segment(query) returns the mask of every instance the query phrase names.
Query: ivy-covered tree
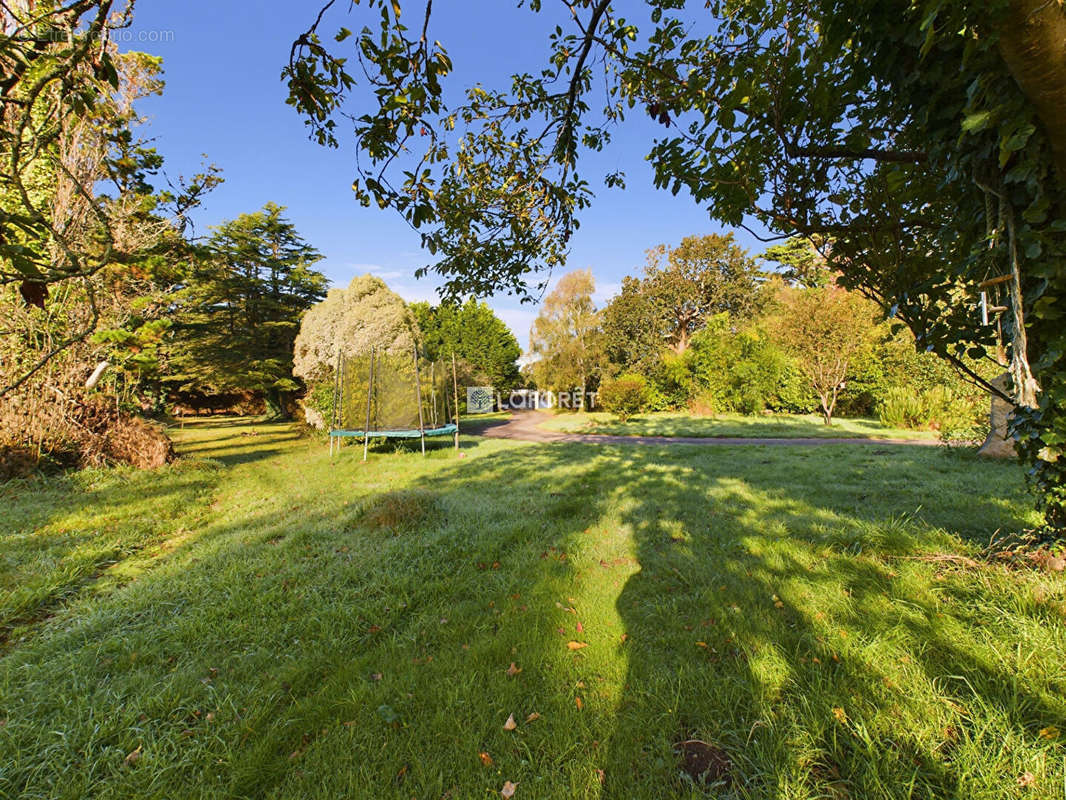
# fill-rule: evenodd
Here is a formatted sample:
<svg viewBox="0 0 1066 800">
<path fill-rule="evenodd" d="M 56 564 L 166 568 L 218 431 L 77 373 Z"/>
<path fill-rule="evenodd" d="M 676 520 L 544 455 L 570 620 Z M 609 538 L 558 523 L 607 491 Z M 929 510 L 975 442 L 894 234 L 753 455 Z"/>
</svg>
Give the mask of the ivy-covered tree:
<svg viewBox="0 0 1066 800">
<path fill-rule="evenodd" d="M 422 336 L 422 353 L 431 360 L 448 359 L 453 354 L 487 376 L 498 391 L 509 391 L 521 381 L 516 361 L 521 357 L 521 349 L 516 338 L 504 322 L 498 318 L 488 306 L 471 298 L 465 304 L 443 303 L 437 307 L 425 302 L 413 304 L 410 308 L 417 320 Z"/>
<path fill-rule="evenodd" d="M 460 97 L 443 87 L 452 61 L 432 33 L 431 2 L 401 19 L 401 3 L 370 0 L 356 8 L 372 17 L 357 35 L 345 27 L 327 47 L 316 31 L 324 16 L 296 41 L 285 73 L 292 102 L 322 144 L 336 144 L 336 118 L 356 81 L 345 65 L 353 52 L 373 83 L 375 104 L 354 117 L 359 156 L 358 199 L 395 209 L 417 228 L 452 290 L 486 295 L 500 288 L 522 292 L 526 275 L 565 262 L 567 243 L 593 191 L 577 170 L 582 153 L 607 147 L 614 127 L 636 112 L 663 126 L 648 153 L 658 187 L 688 193 L 717 219 L 736 226 L 754 219 L 778 235 L 826 236 L 834 241 L 829 265 L 911 327 L 918 343 L 967 369 L 962 357 L 994 351 L 1001 326 L 1010 356 L 1016 434 L 1051 527 L 1066 531 L 1066 164 L 1066 5 L 1040 0 L 916 3 L 911 0 L 713 0 L 709 3 L 651 0 L 620 15 L 611 0 L 563 4 L 546 63 L 517 71 L 503 89 L 477 82 Z M 999 326 L 985 325 L 975 309 L 982 282 L 1003 277 L 1008 310 Z M 625 177 L 613 172 L 605 183 L 618 186 Z M 540 13 L 541 2 L 515 3 Z M 990 392 L 1001 390 L 973 374 Z"/>
<path fill-rule="evenodd" d="M 180 388 L 211 392 L 250 390 L 262 393 L 273 415 L 285 415 L 285 395 L 299 387 L 293 379 L 293 349 L 303 313 L 325 296 L 326 276 L 312 268 L 323 257 L 300 237 L 293 224 L 283 216 L 284 208 L 269 202 L 262 210 L 219 225 L 175 300 L 177 310 L 170 359 L 170 382 Z"/>
<path fill-rule="evenodd" d="M 348 288 L 332 288 L 322 301 L 312 306 L 304 316 L 294 346 L 294 374 L 306 383 L 308 390 L 305 405 L 305 419 L 316 428 L 324 428 L 334 412 L 333 390 L 338 358 L 364 358 L 372 352 L 406 356 L 413 353 L 420 340 L 418 323 L 409 306 L 378 277 L 368 274 L 353 278 Z"/>
</svg>

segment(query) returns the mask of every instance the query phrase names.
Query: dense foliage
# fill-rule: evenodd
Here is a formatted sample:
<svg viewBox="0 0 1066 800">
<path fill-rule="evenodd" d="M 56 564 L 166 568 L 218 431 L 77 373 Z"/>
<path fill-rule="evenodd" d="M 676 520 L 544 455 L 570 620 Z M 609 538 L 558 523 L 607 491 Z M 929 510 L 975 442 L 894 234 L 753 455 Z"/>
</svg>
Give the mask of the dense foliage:
<svg viewBox="0 0 1066 800">
<path fill-rule="evenodd" d="M 855 358 L 870 345 L 875 322 L 876 308 L 861 296 L 835 287 L 820 289 L 789 289 L 782 293 L 779 312 L 775 315 L 772 323 L 776 337 L 795 360 L 819 400 L 821 411 L 827 425 L 831 424 L 839 394 L 845 387 L 850 368 Z"/>
<path fill-rule="evenodd" d="M 604 345 L 610 358 L 625 369 L 633 369 L 650 358 L 656 360 L 664 344 L 680 355 L 688 348 L 691 339 L 713 314 L 725 312 L 739 319 L 750 317 L 759 307 L 758 271 L 754 261 L 735 243 L 732 235 L 686 236 L 677 247 L 660 245 L 648 251 L 648 260 L 642 278 L 625 277 L 621 291 L 603 310 Z"/>
<path fill-rule="evenodd" d="M 154 466 L 169 457 L 169 445 L 161 433 L 134 418 L 137 414 L 159 410 L 165 401 L 160 382 L 161 347 L 170 324 L 170 289 L 179 281 L 192 252 L 184 234 L 187 213 L 219 179 L 214 168 L 183 186 L 161 190 L 153 186 L 164 160 L 138 132 L 137 100 L 162 92 L 160 59 L 140 53 L 118 53 L 106 34 L 124 18 L 108 16 L 115 3 L 15 3 L 4 5 L 4 34 L 0 42 L 0 269 L 0 450 L 26 453 L 32 463 L 50 459 L 65 464 L 96 464 L 113 459 Z"/>
<path fill-rule="evenodd" d="M 577 270 L 563 276 L 553 291 L 547 295 L 530 332 L 530 351 L 537 359 L 533 365 L 534 376 L 539 387 L 559 392 L 581 391 L 583 397 L 599 379 L 605 360 L 600 314 L 596 309 L 592 297 L 595 290 L 594 278 L 589 270 Z"/>
<path fill-rule="evenodd" d="M 516 72 L 505 90 L 476 84 L 453 104 L 441 81 L 452 70 L 447 51 L 430 35 L 431 5 L 411 29 L 400 18 L 400 4 L 370 0 L 377 25 L 337 34 L 338 51 L 353 47 L 374 86 L 376 104 L 355 119 L 360 154 L 359 199 L 397 209 L 417 229 L 452 287 L 519 290 L 529 271 L 559 264 L 592 189 L 577 172 L 580 153 L 605 148 L 613 127 L 636 109 L 664 126 L 649 152 L 657 186 L 688 192 L 720 220 L 737 225 L 753 217 L 775 233 L 833 237 L 827 257 L 848 283 L 878 299 L 911 328 L 920 344 L 966 368 L 961 356 L 993 351 L 1001 328 L 1011 360 L 1016 433 L 1053 527 L 1066 529 L 1066 381 L 1066 329 L 1061 323 L 1066 283 L 1066 63 L 1066 7 L 1041 0 L 919 4 L 908 0 L 819 0 L 815 3 L 723 0 L 702 4 L 654 0 L 622 18 L 609 0 L 569 6 L 552 36 L 546 65 Z M 317 34 L 317 24 L 296 42 L 287 72 L 291 100 L 322 143 L 336 144 L 335 118 L 355 83 L 344 56 L 323 45 Z M 1000 325 L 985 326 L 975 309 L 980 283 L 1001 274 L 1010 276 Z M 625 180 L 617 173 L 606 176 L 608 186 Z M 421 157 L 404 155 L 422 141 Z"/>
<path fill-rule="evenodd" d="M 629 373 L 605 380 L 600 385 L 597 399 L 600 407 L 614 415 L 623 422 L 647 409 L 650 399 L 650 391 L 645 377 L 638 373 Z"/>
<path fill-rule="evenodd" d="M 325 295 L 326 277 L 311 267 L 323 257 L 305 242 L 283 214 L 284 208 L 270 202 L 261 210 L 218 225 L 174 299 L 174 317 L 167 380 L 170 385 L 209 393 L 245 390 L 262 393 L 272 414 L 285 415 L 285 396 L 298 388 L 293 379 L 293 349 L 302 314 Z"/>
<path fill-rule="evenodd" d="M 330 290 L 322 301 L 311 307 L 303 317 L 294 346 L 294 374 L 305 382 L 308 388 L 306 403 L 308 422 L 318 427 L 324 426 L 333 409 L 332 390 L 339 358 L 367 356 L 372 349 L 380 353 L 413 353 L 420 339 L 417 318 L 400 296 L 390 290 L 381 279 L 371 275 L 355 277 L 346 289 L 336 288 Z"/>
<path fill-rule="evenodd" d="M 485 303 L 470 299 L 465 304 L 446 303 L 436 306 L 424 302 L 412 304 L 411 310 L 417 319 L 422 338 L 421 350 L 423 355 L 432 361 L 449 358 L 453 355 L 464 361 L 477 372 L 484 375 L 491 385 L 501 392 L 508 392 L 518 384 L 520 378 L 516 361 L 521 357 L 521 349 L 511 330 L 493 312 Z"/>
</svg>

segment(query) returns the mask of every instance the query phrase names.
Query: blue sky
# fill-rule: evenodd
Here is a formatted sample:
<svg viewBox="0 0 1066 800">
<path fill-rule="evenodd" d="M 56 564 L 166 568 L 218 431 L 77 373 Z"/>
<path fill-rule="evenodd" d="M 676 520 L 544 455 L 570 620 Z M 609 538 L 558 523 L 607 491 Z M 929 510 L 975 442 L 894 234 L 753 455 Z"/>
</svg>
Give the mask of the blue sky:
<svg viewBox="0 0 1066 800">
<path fill-rule="evenodd" d="M 273 201 L 285 206 L 300 233 L 327 257 L 318 267 L 336 284 L 345 285 L 356 275 L 372 271 L 406 299 L 437 301 L 433 277 L 416 280 L 413 271 L 431 259 L 420 251 L 418 235 L 393 213 L 359 207 L 349 189 L 355 176 L 353 148 L 325 149 L 308 140 L 302 120 L 284 101 L 286 93 L 279 76 L 293 39 L 313 21 L 320 3 L 276 0 L 138 0 L 133 29 L 124 33 L 123 49 L 140 49 L 163 57 L 167 87 L 163 97 L 146 100 L 140 108 L 150 119 L 150 131 L 171 175 L 195 173 L 205 157 L 222 168 L 226 182 L 211 194 L 195 218 L 198 233 L 206 233 L 208 227 Z M 659 243 L 677 243 L 683 236 L 723 230 L 689 199 L 652 188 L 650 166 L 643 160 L 657 126 L 636 117 L 617 132 L 609 150 L 582 164 L 584 176 L 593 183 L 597 196 L 574 237 L 567 269 L 590 268 L 596 278 L 600 305 L 616 291 L 623 276 L 640 272 L 645 250 Z M 547 51 L 547 28 L 556 24 L 553 5 L 540 15 L 515 9 L 509 0 L 465 0 L 461 3 L 437 3 L 430 35 L 446 45 L 455 65 L 454 82 L 504 85 L 512 71 L 540 69 Z M 505 295 L 486 299 L 525 347 L 536 307 Z M 366 8 L 358 7 L 349 15 L 343 0 L 322 27 L 328 37 L 342 24 L 358 29 Z M 620 168 L 628 174 L 626 190 L 602 188 L 602 175 Z M 765 246 L 743 231 L 736 232 L 741 243 L 757 254 Z"/>
</svg>

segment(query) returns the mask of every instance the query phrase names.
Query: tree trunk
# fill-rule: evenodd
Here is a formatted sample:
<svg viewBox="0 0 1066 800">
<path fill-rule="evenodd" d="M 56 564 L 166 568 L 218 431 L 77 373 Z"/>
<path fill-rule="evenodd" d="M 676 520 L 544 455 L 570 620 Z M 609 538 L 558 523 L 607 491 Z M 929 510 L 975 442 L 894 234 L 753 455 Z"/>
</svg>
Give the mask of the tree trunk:
<svg viewBox="0 0 1066 800">
<path fill-rule="evenodd" d="M 1009 423 L 1010 415 L 1014 410 L 1014 406 L 996 395 L 992 395 L 989 422 L 990 430 L 984 442 L 978 450 L 978 454 L 991 458 L 1016 458 L 1017 454 L 1014 440 L 1009 434 Z M 1006 392 L 1010 381 L 1010 373 L 1004 373 L 991 382 L 996 388 Z"/>
<path fill-rule="evenodd" d="M 687 329 L 683 324 L 679 331 L 678 338 L 673 348 L 676 354 L 681 355 L 687 350 L 689 337 Z"/>
<path fill-rule="evenodd" d="M 1032 104 L 1043 125 L 1051 146 L 1060 185 L 1066 187 L 1066 8 L 1057 0 L 1010 0 L 998 34 L 998 49 L 1006 65 L 1022 91 Z"/>
</svg>

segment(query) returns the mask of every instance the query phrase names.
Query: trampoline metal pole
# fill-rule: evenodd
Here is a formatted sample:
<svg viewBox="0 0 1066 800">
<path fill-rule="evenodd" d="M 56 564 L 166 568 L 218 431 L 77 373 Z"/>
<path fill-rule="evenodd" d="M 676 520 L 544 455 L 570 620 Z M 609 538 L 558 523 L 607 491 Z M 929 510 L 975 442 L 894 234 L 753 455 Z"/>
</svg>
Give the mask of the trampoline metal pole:
<svg viewBox="0 0 1066 800">
<path fill-rule="evenodd" d="M 338 347 L 334 376 L 333 398 L 333 407 L 330 419 L 328 423 L 330 427 L 329 433 L 330 457 L 332 459 L 334 452 L 334 437 L 333 433 L 338 427 L 337 422 L 339 418 L 339 408 L 341 401 L 340 375 L 341 359 L 341 353 Z"/>
<path fill-rule="evenodd" d="M 422 453 L 425 457 L 425 435 L 422 400 L 420 374 L 418 362 L 417 344 L 413 350 L 415 372 L 416 384 L 416 397 L 418 406 L 419 422 L 419 427 Z"/>
<path fill-rule="evenodd" d="M 372 346 L 370 354 L 369 372 L 368 377 L 366 415 L 364 429 L 364 450 L 363 461 L 367 461 L 369 433 L 371 410 L 371 401 L 373 393 L 375 357 L 375 350 Z"/>
<path fill-rule="evenodd" d="M 459 398 L 457 384 L 456 358 L 453 350 L 452 357 L 453 387 L 454 393 L 454 408 L 456 429 L 455 436 L 455 449 L 459 451 Z"/>
</svg>

